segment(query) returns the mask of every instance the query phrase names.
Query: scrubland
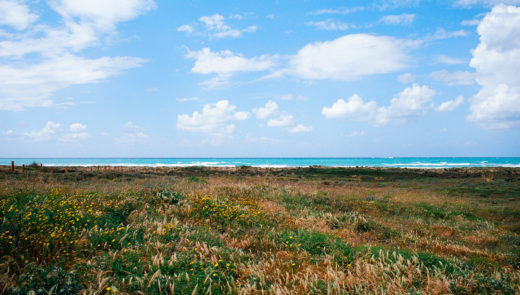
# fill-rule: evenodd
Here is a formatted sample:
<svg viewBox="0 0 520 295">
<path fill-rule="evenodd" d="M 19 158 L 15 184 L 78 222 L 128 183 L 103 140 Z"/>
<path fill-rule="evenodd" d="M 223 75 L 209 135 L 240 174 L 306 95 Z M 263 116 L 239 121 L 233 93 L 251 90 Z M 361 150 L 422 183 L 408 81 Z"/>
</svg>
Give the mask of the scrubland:
<svg viewBox="0 0 520 295">
<path fill-rule="evenodd" d="M 315 167 L 287 169 L 231 168 L 113 168 L 94 167 L 52 168 L 35 166 L 13 172 L 0 166 L 0 293 L 7 294 L 520 294 L 520 169 L 495 168 L 432 170 Z"/>
</svg>

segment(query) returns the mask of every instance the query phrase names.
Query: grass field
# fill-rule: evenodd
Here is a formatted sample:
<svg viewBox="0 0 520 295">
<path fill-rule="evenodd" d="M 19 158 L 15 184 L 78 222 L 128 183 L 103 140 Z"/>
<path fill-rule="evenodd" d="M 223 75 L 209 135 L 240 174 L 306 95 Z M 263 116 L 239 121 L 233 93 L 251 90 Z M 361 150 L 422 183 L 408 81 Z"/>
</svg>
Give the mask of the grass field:
<svg viewBox="0 0 520 295">
<path fill-rule="evenodd" d="M 263 169 L 247 167 L 231 168 L 67 168 L 45 168 L 40 172 L 36 166 L 10 173 L 7 166 L 0 169 L 0 294 L 339 294 L 520 294 L 520 169 L 499 168 L 431 170 L 352 168 L 331 168 Z"/>
</svg>

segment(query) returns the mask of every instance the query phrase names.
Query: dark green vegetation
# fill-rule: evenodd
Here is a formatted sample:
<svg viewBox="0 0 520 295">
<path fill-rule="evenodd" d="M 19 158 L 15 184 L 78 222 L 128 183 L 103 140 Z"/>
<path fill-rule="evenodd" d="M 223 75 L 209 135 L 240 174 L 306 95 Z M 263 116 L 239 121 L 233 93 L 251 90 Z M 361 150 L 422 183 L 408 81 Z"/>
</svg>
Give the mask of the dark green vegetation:
<svg viewBox="0 0 520 295">
<path fill-rule="evenodd" d="M 112 294 L 209 294 L 309 294 L 520 294 L 520 170 L 503 168 L 431 170 L 314 167 L 291 169 L 225 168 L 55 168 L 31 165 L 22 173 L 19 168 L 13 173 L 0 166 L 0 293 L 9 294 Z"/>
</svg>

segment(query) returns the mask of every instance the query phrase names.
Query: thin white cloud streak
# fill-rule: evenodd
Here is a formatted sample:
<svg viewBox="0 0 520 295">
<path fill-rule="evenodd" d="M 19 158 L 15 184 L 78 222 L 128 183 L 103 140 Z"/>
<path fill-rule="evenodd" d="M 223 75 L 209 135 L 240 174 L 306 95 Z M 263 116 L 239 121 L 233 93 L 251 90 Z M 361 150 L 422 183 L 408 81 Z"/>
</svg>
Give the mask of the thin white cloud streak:
<svg viewBox="0 0 520 295">
<path fill-rule="evenodd" d="M 342 31 L 347 30 L 354 27 L 353 25 L 339 21 L 330 19 L 326 19 L 328 20 L 320 21 L 311 21 L 305 22 L 305 25 L 309 26 L 314 27 L 319 30 L 338 31 Z"/>
<path fill-rule="evenodd" d="M 31 107 L 47 107 L 55 105 L 52 97 L 54 93 L 61 89 L 74 85 L 96 83 L 115 75 L 124 70 L 140 66 L 146 60 L 133 57 L 110 57 L 88 58 L 80 57 L 77 53 L 86 48 L 99 45 L 104 35 L 114 33 L 116 24 L 120 22 L 132 19 L 144 12 L 155 7 L 155 3 L 151 0 L 113 0 L 107 1 L 96 0 L 92 1 L 82 0 L 55 0 L 48 3 L 62 18 L 63 23 L 55 27 L 43 24 L 29 25 L 29 32 L 11 34 L 5 40 L 0 42 L 0 78 L 0 110 L 21 110 Z"/>
<path fill-rule="evenodd" d="M 245 33 L 249 33 L 256 32 L 258 28 L 256 25 L 249 26 L 245 28 L 241 29 L 237 29 L 233 28 L 226 23 L 226 18 L 219 14 L 212 14 L 214 15 L 203 16 L 198 19 L 198 23 L 192 25 L 188 24 L 182 25 L 177 28 L 177 31 L 184 32 L 188 35 L 192 35 L 196 33 L 196 27 L 200 25 L 204 26 L 205 30 L 202 34 L 204 34 L 211 38 L 217 39 L 226 38 L 237 38 L 241 37 Z M 237 15 L 229 17 L 235 19 L 242 19 L 243 16 Z"/>
<path fill-rule="evenodd" d="M 380 22 L 386 24 L 394 24 L 411 25 L 413 22 L 415 18 L 415 14 L 411 14 L 403 13 L 405 14 L 395 15 L 386 15 L 382 17 L 381 16 Z"/>
<path fill-rule="evenodd" d="M 442 70 L 440 71 L 433 72 L 429 75 L 432 79 L 443 82 L 450 86 L 459 85 L 471 85 L 475 83 L 475 73 L 470 72 L 466 71 L 460 71 L 450 72 L 446 70 Z"/>
</svg>

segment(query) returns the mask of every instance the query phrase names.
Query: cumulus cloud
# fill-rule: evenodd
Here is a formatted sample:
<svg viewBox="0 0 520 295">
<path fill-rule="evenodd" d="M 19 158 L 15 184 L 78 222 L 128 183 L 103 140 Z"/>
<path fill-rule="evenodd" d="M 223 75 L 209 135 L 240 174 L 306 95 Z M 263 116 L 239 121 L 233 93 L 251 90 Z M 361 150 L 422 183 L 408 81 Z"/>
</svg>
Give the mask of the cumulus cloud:
<svg viewBox="0 0 520 295">
<path fill-rule="evenodd" d="M 11 34 L 0 42 L 0 103 L 0 109 L 7 110 L 19 110 L 30 107 L 54 106 L 52 95 L 57 91 L 72 85 L 96 83 L 115 75 L 124 70 L 140 66 L 145 60 L 132 57 L 108 57 L 90 58 L 80 57 L 78 53 L 86 48 L 98 45 L 102 42 L 102 37 L 108 34 L 114 33 L 116 24 L 131 19 L 155 6 L 153 0 L 96 0 L 92 1 L 82 0 L 56 0 L 47 2 L 62 18 L 58 25 L 52 26 L 43 24 L 33 25 L 27 23 L 28 32 Z"/>
<path fill-rule="evenodd" d="M 48 141 L 55 140 L 62 142 L 76 142 L 85 139 L 89 137 L 88 133 L 86 132 L 87 126 L 83 124 L 79 123 L 74 123 L 69 126 L 69 128 L 62 128 L 60 123 L 57 123 L 52 121 L 48 121 L 42 129 L 23 133 L 23 139 L 40 142 L 44 141 Z"/>
<path fill-rule="evenodd" d="M 247 58 L 240 54 L 235 54 L 228 50 L 214 52 L 209 48 L 204 48 L 198 51 L 188 51 L 185 58 L 190 58 L 195 60 L 194 66 L 191 70 L 192 73 L 203 74 L 215 74 L 218 75 L 204 83 L 211 88 L 221 86 L 227 85 L 228 81 L 232 75 L 238 72 L 255 72 L 268 70 L 275 65 L 273 56 L 264 55 L 257 57 Z"/>
<path fill-rule="evenodd" d="M 388 73 L 402 69 L 408 65 L 408 57 L 405 51 L 407 47 L 411 45 L 410 42 L 405 41 L 386 36 L 380 36 L 364 34 L 352 34 L 346 35 L 335 40 L 326 42 L 316 42 L 305 46 L 295 55 L 291 58 L 288 72 L 304 79 L 323 79 L 344 80 L 346 81 L 355 80 L 367 75 L 380 74 Z"/>
<path fill-rule="evenodd" d="M 272 127 L 285 127 L 293 125 L 294 121 L 293 116 L 291 115 L 281 115 L 277 118 L 275 118 L 268 120 L 267 125 L 267 126 Z"/>
<path fill-rule="evenodd" d="M 405 14 L 395 15 L 389 15 L 383 16 L 380 20 L 381 23 L 390 24 L 396 24 L 411 25 L 413 22 L 415 18 L 415 14 L 411 14 L 403 13 Z"/>
<path fill-rule="evenodd" d="M 215 38 L 217 39 L 229 37 L 232 38 L 237 38 L 241 37 L 243 33 L 251 32 L 255 32 L 257 30 L 257 26 L 253 25 L 242 29 L 235 29 L 226 24 L 226 18 L 219 14 L 214 14 L 207 16 L 203 16 L 198 19 L 199 23 L 192 25 L 186 24 L 178 27 L 176 31 L 184 32 L 188 35 L 193 34 L 195 30 L 194 26 L 200 25 L 204 26 L 205 30 L 205 34 L 211 38 Z M 241 15 L 235 15 L 229 18 L 242 19 Z"/>
<path fill-rule="evenodd" d="M 320 21 L 309 21 L 305 23 L 305 25 L 314 27 L 319 30 L 327 30 L 331 31 L 336 30 L 343 31 L 353 27 L 353 25 L 330 19 L 326 19 L 328 20 Z"/>
<path fill-rule="evenodd" d="M 59 140 L 61 141 L 68 142 L 74 142 L 76 141 L 85 139 L 89 137 L 89 134 L 86 132 L 87 126 L 83 124 L 79 123 L 74 123 L 69 126 L 68 132 L 62 136 Z"/>
<path fill-rule="evenodd" d="M 78 132 L 83 131 L 87 128 L 86 125 L 79 123 L 74 123 L 69 126 L 70 131 L 74 132 Z"/>
<path fill-rule="evenodd" d="M 435 110 L 441 112 L 448 111 L 452 111 L 462 104 L 464 100 L 464 98 L 463 96 L 459 96 L 454 100 L 452 100 L 446 101 L 440 104 Z"/>
<path fill-rule="evenodd" d="M 312 126 L 307 126 L 300 124 L 295 125 L 297 126 L 291 127 L 287 130 L 292 133 L 300 133 L 311 132 L 312 130 Z"/>
<path fill-rule="evenodd" d="M 25 137 L 31 140 L 38 141 L 47 141 L 51 140 L 58 131 L 61 125 L 59 123 L 51 122 L 53 121 L 48 121 L 44 127 L 42 129 L 24 133 L 24 137 Z"/>
<path fill-rule="evenodd" d="M 440 71 L 433 72 L 429 75 L 432 79 L 444 82 L 450 86 L 457 85 L 471 85 L 475 83 L 475 73 L 470 72 L 466 71 L 460 71 L 450 72 L 446 70 L 442 70 Z"/>
<path fill-rule="evenodd" d="M 468 120 L 486 128 L 508 128 L 520 125 L 520 81 L 517 77 L 520 77 L 520 7 L 500 5 L 493 8 L 483 19 L 479 25 L 477 30 L 480 37 L 480 43 L 473 51 L 473 57 L 469 65 L 476 70 L 476 81 L 481 87 L 479 91 L 470 101 L 470 113 Z"/>
<path fill-rule="evenodd" d="M 346 102 L 344 99 L 339 99 L 330 107 L 324 106 L 321 113 L 328 119 L 340 118 L 344 118 L 355 121 L 367 122 L 375 126 L 381 126 L 389 124 L 404 124 L 410 119 L 420 116 L 425 114 L 432 97 L 435 95 L 435 91 L 424 85 L 424 86 L 413 84 L 412 86 L 405 89 L 401 92 L 397 94 L 392 98 L 389 106 L 383 107 L 378 107 L 376 101 L 370 101 L 366 102 L 357 94 L 352 95 Z"/>
<path fill-rule="evenodd" d="M 277 103 L 270 100 L 262 107 L 253 109 L 253 113 L 255 114 L 258 119 L 265 119 L 270 116 L 278 109 L 278 105 Z"/>
<path fill-rule="evenodd" d="M 20 1 L 12 0 L 0 0 L 0 25 L 4 25 L 9 26 L 17 30 L 22 30 L 28 27 L 38 19 L 38 15 L 30 11 L 30 9 Z"/>
<path fill-rule="evenodd" d="M 353 120 L 359 121 L 370 120 L 374 117 L 374 113 L 377 108 L 377 102 L 372 101 L 365 103 L 362 98 L 358 94 L 354 94 L 346 101 L 340 98 L 330 107 L 323 106 L 322 113 L 325 117 L 329 119 L 338 118 L 347 118 Z"/>
<path fill-rule="evenodd" d="M 230 104 L 228 100 L 221 100 L 214 104 L 205 104 L 201 112 L 195 111 L 191 116 L 188 114 L 182 114 L 177 116 L 177 122 L 176 127 L 180 130 L 194 132 L 200 132 L 207 133 L 215 137 L 220 137 L 228 135 L 234 132 L 235 128 L 234 121 L 239 121 L 248 119 L 251 115 L 247 112 L 236 111 L 236 106 Z"/>
</svg>

